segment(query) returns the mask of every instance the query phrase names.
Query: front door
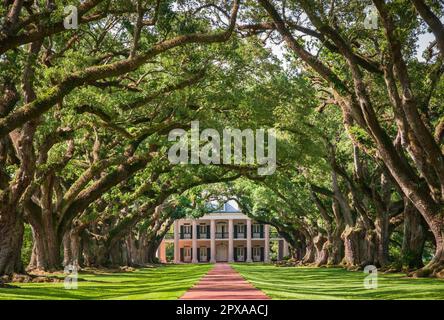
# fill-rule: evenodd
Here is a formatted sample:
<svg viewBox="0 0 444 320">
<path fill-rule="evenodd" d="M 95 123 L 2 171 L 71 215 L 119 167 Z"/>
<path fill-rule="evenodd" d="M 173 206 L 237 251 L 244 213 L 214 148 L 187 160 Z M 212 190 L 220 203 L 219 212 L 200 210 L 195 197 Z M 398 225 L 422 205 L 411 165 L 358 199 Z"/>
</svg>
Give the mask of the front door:
<svg viewBox="0 0 444 320">
<path fill-rule="evenodd" d="M 226 244 L 221 244 L 217 246 L 216 247 L 216 261 L 219 262 L 226 262 L 228 259 L 228 248 Z"/>
</svg>

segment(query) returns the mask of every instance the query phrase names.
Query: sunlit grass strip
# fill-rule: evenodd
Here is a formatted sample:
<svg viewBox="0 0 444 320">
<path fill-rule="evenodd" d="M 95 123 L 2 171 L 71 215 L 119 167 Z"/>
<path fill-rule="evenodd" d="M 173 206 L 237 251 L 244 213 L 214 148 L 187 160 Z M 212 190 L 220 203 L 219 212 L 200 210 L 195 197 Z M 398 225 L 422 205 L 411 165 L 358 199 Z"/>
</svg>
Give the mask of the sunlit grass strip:
<svg viewBox="0 0 444 320">
<path fill-rule="evenodd" d="M 84 280 L 78 282 L 78 289 L 74 290 L 68 290 L 64 288 L 64 283 L 15 283 L 21 288 L 7 289 L 0 289 L 0 299 L 52 299 L 56 300 L 63 299 L 83 299 L 87 300 L 94 299 L 145 300 L 173 300 L 178 298 L 187 290 L 192 286 L 205 274 L 213 267 L 209 264 L 190 265 L 169 265 L 152 268 L 140 269 L 133 272 L 117 273 L 80 273 L 78 278 Z"/>
<path fill-rule="evenodd" d="M 362 272 L 353 272 L 337 268 L 279 267 L 271 265 L 253 264 L 233 264 L 234 269 L 241 273 L 244 278 L 249 281 L 257 288 L 262 290 L 273 299 L 314 299 L 318 300 L 331 299 L 444 299 L 444 280 L 440 279 L 408 278 L 403 274 L 378 274 L 378 289 L 364 289 L 364 279 L 367 275 Z"/>
</svg>

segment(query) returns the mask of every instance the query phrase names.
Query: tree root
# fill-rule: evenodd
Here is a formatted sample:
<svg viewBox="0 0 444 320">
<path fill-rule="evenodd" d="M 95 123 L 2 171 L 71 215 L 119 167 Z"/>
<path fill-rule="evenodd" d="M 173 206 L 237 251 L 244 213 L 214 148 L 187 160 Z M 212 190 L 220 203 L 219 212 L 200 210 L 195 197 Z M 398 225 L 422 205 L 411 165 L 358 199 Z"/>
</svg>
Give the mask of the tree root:
<svg viewBox="0 0 444 320">
<path fill-rule="evenodd" d="M 11 275 L 6 275 L 0 278 L 0 287 L 5 288 L 9 287 L 13 287 L 17 288 L 18 287 L 8 284 L 9 283 L 38 283 L 59 282 L 63 282 L 65 278 L 54 276 L 27 274 L 21 274 L 15 273 Z"/>
<path fill-rule="evenodd" d="M 438 262 L 436 263 L 430 263 L 424 267 L 410 273 L 409 274 L 410 277 L 419 278 L 429 277 L 434 278 L 444 278 L 444 262 Z"/>
</svg>

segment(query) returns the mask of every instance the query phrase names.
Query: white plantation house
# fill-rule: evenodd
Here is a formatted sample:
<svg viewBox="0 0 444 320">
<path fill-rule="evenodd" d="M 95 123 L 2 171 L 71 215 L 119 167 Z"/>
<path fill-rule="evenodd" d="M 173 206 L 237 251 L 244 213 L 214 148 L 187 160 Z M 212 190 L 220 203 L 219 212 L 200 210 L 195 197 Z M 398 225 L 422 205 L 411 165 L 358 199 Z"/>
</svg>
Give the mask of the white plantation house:
<svg viewBox="0 0 444 320">
<path fill-rule="evenodd" d="M 278 259 L 288 255 L 288 243 L 275 232 L 270 232 L 270 225 L 257 223 L 241 212 L 234 204 L 227 202 L 220 208 L 198 219 L 186 219 L 176 220 L 173 227 L 174 233 L 164 239 L 159 248 L 158 256 L 162 263 L 166 261 L 165 247 L 169 243 L 174 243 L 174 263 L 223 262 L 270 262 L 270 245 L 273 241 L 278 243 Z"/>
</svg>

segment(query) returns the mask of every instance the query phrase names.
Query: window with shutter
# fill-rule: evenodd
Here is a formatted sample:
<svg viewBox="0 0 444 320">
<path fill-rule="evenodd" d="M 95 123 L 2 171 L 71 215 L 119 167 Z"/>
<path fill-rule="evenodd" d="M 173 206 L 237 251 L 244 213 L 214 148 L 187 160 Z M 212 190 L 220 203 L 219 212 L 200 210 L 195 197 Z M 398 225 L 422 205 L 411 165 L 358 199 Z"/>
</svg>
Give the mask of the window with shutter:
<svg viewBox="0 0 444 320">
<path fill-rule="evenodd" d="M 261 261 L 261 247 L 253 247 L 253 261 Z"/>
<path fill-rule="evenodd" d="M 182 226 L 183 230 L 183 239 L 191 239 L 192 237 L 192 226 L 190 224 L 186 224 Z"/>
<path fill-rule="evenodd" d="M 202 262 L 207 262 L 208 260 L 208 251 L 206 247 L 202 247 L 198 249 L 199 251 L 198 256 L 199 254 L 199 261 Z"/>
<path fill-rule="evenodd" d="M 252 229 L 252 237 L 255 238 L 260 238 L 260 224 L 253 224 Z"/>
<path fill-rule="evenodd" d="M 237 261 L 241 261 L 242 262 L 246 260 L 245 253 L 245 248 L 243 247 L 238 247 L 236 248 L 236 252 L 235 256 L 237 259 Z"/>
<path fill-rule="evenodd" d="M 243 224 L 239 224 L 237 227 L 237 234 L 238 238 L 246 238 L 246 226 Z"/>
<path fill-rule="evenodd" d="M 184 250 L 184 262 L 190 262 L 192 257 L 192 251 L 190 247 L 185 247 Z"/>
</svg>

